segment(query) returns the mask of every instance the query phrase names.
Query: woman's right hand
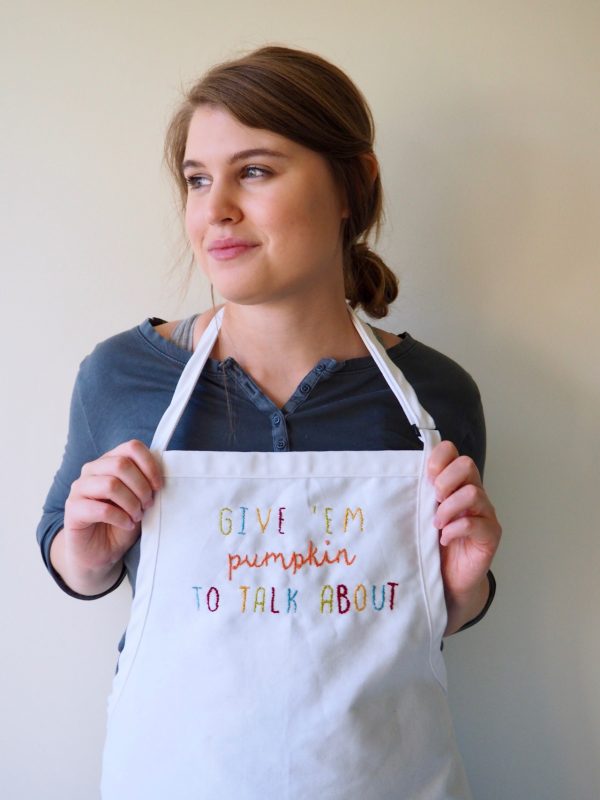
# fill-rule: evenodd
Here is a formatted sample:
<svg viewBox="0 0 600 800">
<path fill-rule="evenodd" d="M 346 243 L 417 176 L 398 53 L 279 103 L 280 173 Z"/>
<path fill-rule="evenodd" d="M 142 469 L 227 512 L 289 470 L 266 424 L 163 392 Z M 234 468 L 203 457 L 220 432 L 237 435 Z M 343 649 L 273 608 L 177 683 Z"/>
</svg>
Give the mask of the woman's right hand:
<svg viewBox="0 0 600 800">
<path fill-rule="evenodd" d="M 94 461 L 85 464 L 78 479 L 74 481 L 65 504 L 64 526 L 53 542 L 51 552 L 52 563 L 68 585 L 83 594 L 96 594 L 111 586 L 118 577 L 115 573 L 122 558 L 140 535 L 140 524 L 144 511 L 152 504 L 154 493 L 163 485 L 159 464 L 146 445 L 134 439 L 120 445 Z"/>
</svg>

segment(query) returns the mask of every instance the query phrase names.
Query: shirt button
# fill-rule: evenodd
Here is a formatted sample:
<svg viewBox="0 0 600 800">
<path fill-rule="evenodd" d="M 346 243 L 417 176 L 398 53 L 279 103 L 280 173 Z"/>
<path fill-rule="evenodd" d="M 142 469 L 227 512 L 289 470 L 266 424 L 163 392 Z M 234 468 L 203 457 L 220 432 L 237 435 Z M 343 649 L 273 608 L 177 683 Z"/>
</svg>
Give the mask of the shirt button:
<svg viewBox="0 0 600 800">
<path fill-rule="evenodd" d="M 281 418 L 278 414 L 274 414 L 272 417 L 272 421 L 274 425 L 279 425 L 281 421 Z"/>
<path fill-rule="evenodd" d="M 308 393 L 310 390 L 310 385 L 306 383 L 303 383 L 300 387 L 300 391 L 304 394 Z"/>
<path fill-rule="evenodd" d="M 321 373 L 324 371 L 325 367 L 323 364 L 318 364 L 316 367 L 316 371 L 319 373 Z"/>
<path fill-rule="evenodd" d="M 277 449 L 281 450 L 282 449 L 285 447 L 285 442 L 283 439 L 279 439 L 276 444 Z"/>
</svg>

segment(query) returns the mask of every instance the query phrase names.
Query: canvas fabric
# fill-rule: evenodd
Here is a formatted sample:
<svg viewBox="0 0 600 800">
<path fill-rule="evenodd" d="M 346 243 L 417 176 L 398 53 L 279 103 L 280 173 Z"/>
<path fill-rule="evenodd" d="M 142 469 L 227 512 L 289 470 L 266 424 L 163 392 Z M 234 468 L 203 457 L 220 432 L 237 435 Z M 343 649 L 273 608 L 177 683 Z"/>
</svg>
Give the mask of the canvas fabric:
<svg viewBox="0 0 600 800">
<path fill-rule="evenodd" d="M 422 451 L 226 452 L 171 451 L 166 448 L 215 342 L 224 311 L 214 317 L 183 372 L 170 405 L 157 428 L 151 448 L 163 464 L 164 486 L 144 518 L 137 583 L 126 639 L 109 702 L 102 780 L 102 799 L 287 800 L 465 800 L 471 797 L 456 744 L 446 696 L 446 673 L 440 646 L 447 619 L 441 574 L 434 490 L 425 473 L 427 457 L 440 438 L 434 423 L 370 329 L 351 310 L 352 321 L 423 443 Z"/>
</svg>

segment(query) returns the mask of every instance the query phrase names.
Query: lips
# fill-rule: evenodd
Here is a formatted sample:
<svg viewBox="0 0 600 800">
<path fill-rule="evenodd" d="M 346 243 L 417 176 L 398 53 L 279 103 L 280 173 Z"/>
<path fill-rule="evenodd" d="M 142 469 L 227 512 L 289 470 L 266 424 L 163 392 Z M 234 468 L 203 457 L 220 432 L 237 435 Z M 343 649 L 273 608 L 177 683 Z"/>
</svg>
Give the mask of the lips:
<svg viewBox="0 0 600 800">
<path fill-rule="evenodd" d="M 256 243 L 238 238 L 232 237 L 212 241 L 208 247 L 208 251 L 212 257 L 218 260 L 227 260 L 235 258 L 248 252 L 258 246 Z"/>
</svg>

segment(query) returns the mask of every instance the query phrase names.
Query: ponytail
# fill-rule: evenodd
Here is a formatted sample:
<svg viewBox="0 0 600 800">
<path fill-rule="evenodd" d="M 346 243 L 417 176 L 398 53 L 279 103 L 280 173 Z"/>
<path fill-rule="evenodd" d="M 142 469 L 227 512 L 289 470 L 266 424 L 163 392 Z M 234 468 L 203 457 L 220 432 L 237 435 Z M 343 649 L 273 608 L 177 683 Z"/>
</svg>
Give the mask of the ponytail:
<svg viewBox="0 0 600 800">
<path fill-rule="evenodd" d="M 396 299 L 398 293 L 398 280 L 396 276 L 378 255 L 371 250 L 365 242 L 356 242 L 350 246 L 344 270 L 345 295 L 352 308 L 360 305 L 369 316 L 380 319 L 388 314 L 388 306 Z"/>
</svg>

